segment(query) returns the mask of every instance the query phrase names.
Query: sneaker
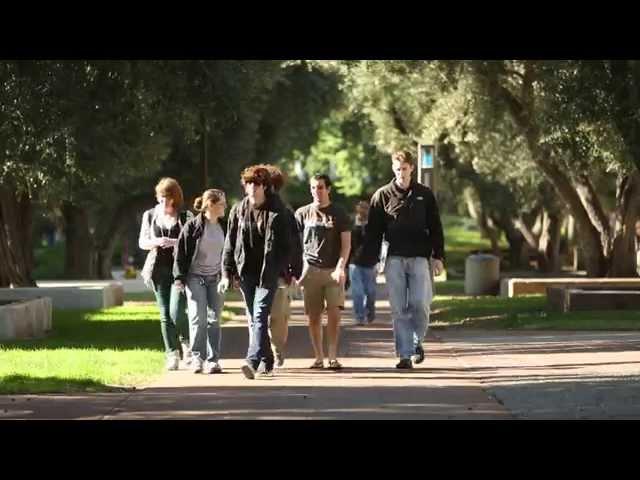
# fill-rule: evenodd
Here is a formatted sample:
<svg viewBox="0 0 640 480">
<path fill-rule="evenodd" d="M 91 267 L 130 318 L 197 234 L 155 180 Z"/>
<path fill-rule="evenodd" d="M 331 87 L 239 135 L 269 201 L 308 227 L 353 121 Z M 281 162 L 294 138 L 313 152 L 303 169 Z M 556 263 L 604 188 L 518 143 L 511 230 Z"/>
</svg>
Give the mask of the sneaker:
<svg viewBox="0 0 640 480">
<path fill-rule="evenodd" d="M 219 363 L 217 362 L 207 362 L 204 371 L 208 374 L 217 374 L 222 373 L 222 369 Z"/>
<path fill-rule="evenodd" d="M 188 341 L 182 340 L 181 343 L 182 354 L 182 358 L 183 362 L 187 365 L 190 365 L 192 360 L 192 352 Z"/>
<path fill-rule="evenodd" d="M 400 361 L 396 366 L 397 369 L 412 369 L 413 367 L 411 359 L 404 358 L 400 360 Z"/>
<path fill-rule="evenodd" d="M 415 356 L 414 360 L 415 364 L 419 364 L 423 362 L 425 358 L 425 354 L 423 346 L 420 344 L 416 346 L 415 351 Z"/>
<path fill-rule="evenodd" d="M 177 351 L 167 354 L 166 365 L 166 369 L 169 371 L 174 371 L 179 369 L 179 353 Z"/>
<path fill-rule="evenodd" d="M 193 373 L 197 374 L 203 372 L 204 362 L 199 358 L 194 358 L 191 363 L 191 368 Z"/>
<path fill-rule="evenodd" d="M 261 362 L 258 367 L 257 371 L 256 372 L 259 376 L 264 377 L 273 376 L 273 367 L 269 368 L 267 368 L 266 364 L 263 362 Z"/>
<path fill-rule="evenodd" d="M 366 325 L 365 321 L 363 320 L 361 320 L 357 319 L 354 324 L 354 325 L 358 326 L 362 326 Z"/>
<path fill-rule="evenodd" d="M 367 319 L 367 323 L 370 324 L 374 323 L 375 319 L 375 317 L 371 317 Z"/>
<path fill-rule="evenodd" d="M 254 379 L 255 377 L 255 370 L 250 364 L 246 363 L 242 365 L 241 370 L 247 379 Z"/>
</svg>

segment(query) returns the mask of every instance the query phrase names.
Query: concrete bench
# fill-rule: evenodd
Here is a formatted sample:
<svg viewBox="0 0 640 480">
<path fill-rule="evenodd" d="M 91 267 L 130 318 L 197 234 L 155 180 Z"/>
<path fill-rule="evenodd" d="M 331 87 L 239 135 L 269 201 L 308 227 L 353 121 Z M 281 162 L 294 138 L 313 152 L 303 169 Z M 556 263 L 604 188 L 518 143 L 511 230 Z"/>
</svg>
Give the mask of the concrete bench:
<svg viewBox="0 0 640 480">
<path fill-rule="evenodd" d="M 41 338 L 52 329 L 52 303 L 51 299 L 46 297 L 12 302 L 0 302 L 0 340 L 12 340 L 36 338 Z"/>
<path fill-rule="evenodd" d="M 579 288 L 604 288 L 615 289 L 636 288 L 640 291 L 640 278 L 578 278 L 574 277 L 562 278 L 517 278 L 503 277 L 500 283 L 500 295 L 503 297 L 512 297 L 529 294 L 545 294 L 547 289 L 552 287 Z"/>
<path fill-rule="evenodd" d="M 624 289 L 579 288 L 550 287 L 547 293 L 547 304 L 550 310 L 565 313 L 573 311 L 604 310 L 640 310 L 640 289 L 635 289 L 630 288 Z"/>
<path fill-rule="evenodd" d="M 61 281 L 59 282 L 39 282 L 39 288 L 32 287 L 20 288 L 0 288 L 0 301 L 11 300 L 21 300 L 42 297 L 50 297 L 54 309 L 99 309 L 122 305 L 124 301 L 124 292 L 122 284 L 118 282 L 85 282 Z"/>
</svg>

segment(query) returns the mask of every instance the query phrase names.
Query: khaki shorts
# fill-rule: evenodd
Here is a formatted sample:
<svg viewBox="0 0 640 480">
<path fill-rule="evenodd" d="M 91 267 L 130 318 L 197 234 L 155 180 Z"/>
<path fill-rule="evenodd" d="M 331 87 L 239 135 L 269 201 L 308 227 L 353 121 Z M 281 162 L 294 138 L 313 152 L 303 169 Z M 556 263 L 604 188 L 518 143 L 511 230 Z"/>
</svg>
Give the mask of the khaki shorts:
<svg viewBox="0 0 640 480">
<path fill-rule="evenodd" d="M 344 287 L 334 280 L 331 275 L 334 269 L 322 269 L 308 265 L 308 270 L 302 282 L 305 312 L 308 315 L 319 315 L 324 312 L 326 303 L 326 308 L 337 307 L 344 310 L 345 294 Z"/>
</svg>

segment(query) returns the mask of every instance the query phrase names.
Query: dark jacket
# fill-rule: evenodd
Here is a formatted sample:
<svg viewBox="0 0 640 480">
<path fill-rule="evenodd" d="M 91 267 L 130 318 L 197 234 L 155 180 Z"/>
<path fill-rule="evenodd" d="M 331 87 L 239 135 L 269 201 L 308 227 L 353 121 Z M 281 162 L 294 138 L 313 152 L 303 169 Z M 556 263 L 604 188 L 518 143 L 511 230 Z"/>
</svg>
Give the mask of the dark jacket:
<svg viewBox="0 0 640 480">
<path fill-rule="evenodd" d="M 300 278 L 303 268 L 303 249 L 294 212 L 285 205 L 277 194 L 272 195 L 272 201 L 275 206 L 282 209 L 287 221 L 290 236 L 289 240 L 290 246 L 287 265 L 280 275 L 283 278 L 289 283 L 291 277 Z"/>
<path fill-rule="evenodd" d="M 286 210 L 279 198 L 269 195 L 263 208 L 266 210 L 264 249 L 263 265 L 259 280 L 259 287 L 271 288 L 277 286 L 277 278 L 287 269 L 290 253 L 290 229 L 288 224 Z M 250 231 L 251 225 L 247 219 L 251 206 L 247 197 L 233 206 L 230 212 L 223 256 L 223 275 L 228 278 L 244 278 L 246 252 L 250 245 Z"/>
<path fill-rule="evenodd" d="M 208 221 L 202 212 L 187 222 L 182 229 L 178 239 L 178 243 L 175 248 L 174 257 L 173 275 L 176 280 L 180 280 L 184 283 L 186 277 L 189 271 L 198 250 L 200 238 L 204 232 L 205 222 Z M 221 218 L 220 223 L 224 233 L 226 228 Z"/>
<path fill-rule="evenodd" d="M 370 267 L 375 266 L 378 261 L 378 258 L 366 257 L 362 254 L 365 242 L 366 232 L 368 228 L 368 224 L 363 225 L 354 225 L 351 235 L 351 248 L 349 260 L 349 263 L 359 266 L 366 267 Z"/>
<path fill-rule="evenodd" d="M 405 197 L 393 179 L 390 183 L 378 189 L 372 197 L 369 215 L 369 221 L 366 231 L 365 245 L 356 261 L 360 264 L 371 265 L 378 261 L 381 244 L 383 237 L 389 242 L 388 256 L 415 257 L 436 258 L 444 261 L 444 239 L 442 225 L 436 200 L 431 189 L 413 180 Z"/>
</svg>

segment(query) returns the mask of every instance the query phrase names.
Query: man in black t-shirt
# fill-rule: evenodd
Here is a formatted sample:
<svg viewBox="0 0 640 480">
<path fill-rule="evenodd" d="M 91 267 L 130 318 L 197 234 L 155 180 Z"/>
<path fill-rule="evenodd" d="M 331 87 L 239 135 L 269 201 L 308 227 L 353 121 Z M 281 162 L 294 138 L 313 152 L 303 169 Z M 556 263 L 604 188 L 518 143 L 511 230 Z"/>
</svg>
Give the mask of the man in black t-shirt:
<svg viewBox="0 0 640 480">
<path fill-rule="evenodd" d="M 299 230 L 303 236 L 304 268 L 299 284 L 303 287 L 305 311 L 309 319 L 309 330 L 316 361 L 309 368 L 324 368 L 324 356 L 322 338 L 322 314 L 326 307 L 328 323 L 327 327 L 329 368 L 335 370 L 343 368 L 337 359 L 337 351 L 341 311 L 344 307 L 344 287 L 351 240 L 351 222 L 345 211 L 330 201 L 331 181 L 327 174 L 317 174 L 310 180 L 310 188 L 313 199 L 312 203 L 297 210 L 295 215 Z"/>
</svg>

